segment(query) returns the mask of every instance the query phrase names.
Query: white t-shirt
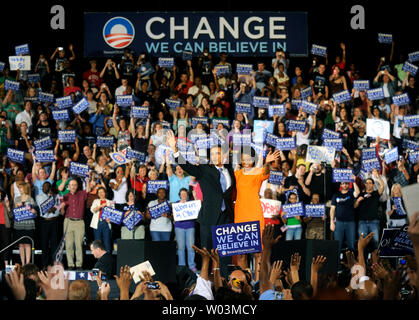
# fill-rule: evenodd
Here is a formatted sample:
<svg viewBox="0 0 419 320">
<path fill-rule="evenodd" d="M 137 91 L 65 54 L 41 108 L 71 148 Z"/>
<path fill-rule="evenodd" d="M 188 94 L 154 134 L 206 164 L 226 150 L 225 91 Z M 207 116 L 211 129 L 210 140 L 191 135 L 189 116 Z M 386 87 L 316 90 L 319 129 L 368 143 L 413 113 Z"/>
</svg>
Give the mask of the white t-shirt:
<svg viewBox="0 0 419 320">
<path fill-rule="evenodd" d="M 167 232 L 171 232 L 172 230 L 172 223 L 170 219 L 162 216 L 156 219 L 151 219 L 150 226 L 150 231 Z M 158 199 L 150 201 L 147 207 L 149 208 L 154 206 L 158 204 Z"/>
<path fill-rule="evenodd" d="M 307 123 L 309 127 L 307 134 L 303 134 L 305 133 L 303 132 L 298 131 L 296 135 L 296 144 L 299 146 L 303 144 L 310 145 L 310 142 L 309 137 L 311 132 L 311 128 L 312 128 L 314 122 L 312 117 L 311 116 L 307 118 Z"/>
<path fill-rule="evenodd" d="M 122 180 L 121 184 L 119 186 L 118 190 L 113 190 L 114 195 L 113 200 L 116 204 L 122 204 L 126 203 L 126 199 L 125 199 L 127 191 L 128 191 L 128 186 L 127 181 L 125 177 L 123 177 Z M 113 183 L 117 184 L 116 179 L 111 179 L 109 183 Z"/>
<path fill-rule="evenodd" d="M 394 117 L 393 135 L 393 136 L 400 139 L 401 138 L 401 134 L 404 133 L 408 134 L 408 129 L 406 128 L 405 127 L 402 133 L 402 129 L 403 117 L 404 116 L 396 115 Z"/>
</svg>

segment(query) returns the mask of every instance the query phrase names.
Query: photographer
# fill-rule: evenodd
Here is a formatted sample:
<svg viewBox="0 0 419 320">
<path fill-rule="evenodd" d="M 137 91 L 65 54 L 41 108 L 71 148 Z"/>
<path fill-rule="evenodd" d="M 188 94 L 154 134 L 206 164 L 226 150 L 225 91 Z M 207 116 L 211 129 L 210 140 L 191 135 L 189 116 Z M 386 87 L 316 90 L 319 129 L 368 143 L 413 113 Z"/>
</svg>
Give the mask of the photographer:
<svg viewBox="0 0 419 320">
<path fill-rule="evenodd" d="M 117 68 L 115 62 L 112 61 L 112 59 L 108 59 L 105 65 L 100 74 L 100 78 L 109 86 L 108 90 L 105 89 L 108 87 L 103 87 L 103 83 L 102 85 L 99 94 L 103 92 L 102 88 L 103 89 L 107 91 L 110 97 L 113 97 L 111 96 L 110 92 L 115 90 L 118 84 L 118 80 L 120 79 L 120 76 Z"/>
</svg>

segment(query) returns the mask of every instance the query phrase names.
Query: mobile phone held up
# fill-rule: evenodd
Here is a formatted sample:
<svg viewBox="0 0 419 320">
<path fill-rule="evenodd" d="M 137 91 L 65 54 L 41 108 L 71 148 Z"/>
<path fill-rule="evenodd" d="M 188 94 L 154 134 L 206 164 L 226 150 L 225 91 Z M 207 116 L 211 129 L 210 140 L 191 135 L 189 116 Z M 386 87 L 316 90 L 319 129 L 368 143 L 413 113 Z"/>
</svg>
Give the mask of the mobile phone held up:
<svg viewBox="0 0 419 320">
<path fill-rule="evenodd" d="M 151 290 L 156 290 L 160 288 L 159 284 L 156 282 L 148 282 L 147 284 L 147 288 Z"/>
</svg>

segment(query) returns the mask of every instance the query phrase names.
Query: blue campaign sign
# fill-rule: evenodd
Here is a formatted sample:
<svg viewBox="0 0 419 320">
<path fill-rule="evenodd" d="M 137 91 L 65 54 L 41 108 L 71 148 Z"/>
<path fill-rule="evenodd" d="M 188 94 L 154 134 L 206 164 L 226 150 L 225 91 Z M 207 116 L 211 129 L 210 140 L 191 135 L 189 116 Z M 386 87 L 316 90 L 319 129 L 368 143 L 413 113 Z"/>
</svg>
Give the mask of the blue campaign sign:
<svg viewBox="0 0 419 320">
<path fill-rule="evenodd" d="M 87 164 L 78 163 L 73 161 L 70 163 L 69 171 L 70 175 L 76 175 L 82 177 L 88 177 L 89 169 L 89 165 Z"/>
<path fill-rule="evenodd" d="M 253 127 L 253 132 L 255 132 L 255 134 L 252 140 L 256 143 L 262 143 L 266 140 L 265 139 L 267 133 L 273 133 L 273 128 L 274 126 L 273 121 L 261 120 L 254 120 Z"/>
<path fill-rule="evenodd" d="M 393 40 L 393 36 L 392 34 L 378 33 L 378 42 L 384 44 L 391 44 Z"/>
<path fill-rule="evenodd" d="M 318 105 L 314 103 L 307 101 L 303 100 L 301 105 L 303 109 L 303 112 L 305 112 L 312 115 L 317 111 L 318 107 Z"/>
<path fill-rule="evenodd" d="M 4 70 L 5 64 L 4 62 L 0 62 L 0 72 L 2 72 Z"/>
<path fill-rule="evenodd" d="M 410 163 L 413 164 L 415 164 L 419 162 L 419 151 L 410 151 L 408 154 L 408 158 Z"/>
<path fill-rule="evenodd" d="M 52 93 L 40 92 L 39 92 L 38 96 L 38 100 L 42 102 L 48 102 L 53 103 L 54 101 L 54 95 Z"/>
<path fill-rule="evenodd" d="M 324 139 L 323 142 L 323 146 L 336 149 L 337 151 L 341 151 L 343 147 L 343 140 L 342 138 L 339 138 L 335 139 Z"/>
<path fill-rule="evenodd" d="M 402 70 L 406 72 L 410 72 L 413 76 L 415 76 L 417 72 L 419 67 L 413 64 L 408 61 L 406 61 L 403 66 L 402 69 Z"/>
<path fill-rule="evenodd" d="M 225 127 L 223 128 L 230 128 L 230 122 L 229 120 L 221 119 L 214 119 L 214 117 L 211 121 L 212 124 L 214 129 L 216 129 L 219 124 L 221 124 Z"/>
<path fill-rule="evenodd" d="M 385 98 L 384 93 L 384 91 L 382 87 L 378 88 L 367 90 L 367 98 L 370 100 L 378 100 L 383 99 Z"/>
<path fill-rule="evenodd" d="M 51 196 L 49 198 L 42 203 L 41 202 L 40 209 L 40 215 L 43 216 L 47 214 L 49 210 L 55 206 L 55 198 Z"/>
<path fill-rule="evenodd" d="M 7 157 L 10 161 L 15 162 L 22 164 L 24 163 L 25 155 L 25 153 L 26 152 L 15 149 L 9 148 L 7 150 Z"/>
<path fill-rule="evenodd" d="M 150 75 L 155 72 L 155 70 L 153 66 L 152 66 L 150 62 L 144 62 L 146 63 L 142 64 L 141 65 L 137 70 L 138 74 L 140 74 L 140 76 L 144 78 L 145 77 L 149 75 Z"/>
<path fill-rule="evenodd" d="M 152 218 L 152 219 L 156 219 L 162 216 L 162 214 L 167 213 L 165 214 L 170 214 L 171 210 L 170 206 L 168 201 L 164 201 L 164 202 L 148 208 L 150 214 Z"/>
<path fill-rule="evenodd" d="M 112 148 L 114 143 L 114 137 L 112 136 L 98 136 L 96 142 L 97 146 L 103 148 Z"/>
<path fill-rule="evenodd" d="M 34 219 L 36 216 L 31 212 L 27 206 L 21 206 L 23 207 L 14 208 L 13 211 L 14 219 L 16 222 L 26 220 Z"/>
<path fill-rule="evenodd" d="M 182 105 L 182 101 L 181 100 L 169 99 L 165 99 L 165 102 L 168 107 L 172 110 L 176 109 Z"/>
<path fill-rule="evenodd" d="M 159 57 L 158 59 L 158 63 L 159 67 L 164 68 L 173 68 L 174 64 L 174 58 L 169 58 Z"/>
<path fill-rule="evenodd" d="M 56 98 L 56 102 L 57 106 L 58 109 L 62 109 L 69 108 L 73 106 L 73 101 L 71 96 L 66 96 L 64 97 Z"/>
<path fill-rule="evenodd" d="M 402 227 L 399 230 L 392 241 L 390 245 L 391 247 L 401 249 L 407 250 L 410 254 L 410 255 L 414 255 L 414 251 L 413 244 L 408 233 L 408 229 L 409 225 L 407 224 Z"/>
<path fill-rule="evenodd" d="M 405 210 L 402 198 L 400 197 L 393 197 L 392 199 L 395 205 L 396 209 L 396 211 L 397 215 L 402 216 L 407 216 L 406 210 Z"/>
<path fill-rule="evenodd" d="M 339 104 L 352 100 L 352 98 L 350 92 L 347 90 L 345 90 L 338 93 L 333 94 L 333 100 L 337 102 Z"/>
<path fill-rule="evenodd" d="M 233 135 L 233 145 L 237 146 L 243 146 L 245 145 L 250 146 L 251 142 L 251 134 L 245 134 L 239 133 L 241 134 L 236 133 L 234 134 Z"/>
<path fill-rule="evenodd" d="M 189 137 L 192 142 L 192 143 L 196 143 L 196 141 L 206 139 L 208 138 L 208 135 L 205 133 L 194 133 L 190 132 Z"/>
<path fill-rule="evenodd" d="M 192 60 L 193 56 L 193 52 L 191 51 L 182 51 L 182 60 L 186 61 L 187 60 Z"/>
<path fill-rule="evenodd" d="M 196 140 L 196 147 L 199 149 L 209 149 L 213 146 L 217 144 L 216 143 L 211 136 L 207 138 L 201 139 Z"/>
<path fill-rule="evenodd" d="M 121 211 L 113 208 L 111 207 L 104 207 L 102 211 L 101 218 L 104 219 L 104 220 L 109 218 L 110 222 L 115 224 L 120 225 L 122 222 L 124 212 Z"/>
<path fill-rule="evenodd" d="M 306 204 L 305 207 L 305 214 L 307 217 L 311 217 L 315 218 L 322 217 L 325 215 L 326 211 L 325 205 L 323 204 Z"/>
<path fill-rule="evenodd" d="M 43 150 L 54 147 L 53 146 L 53 143 L 50 136 L 48 136 L 41 139 L 35 140 L 34 141 L 34 145 L 36 150 Z"/>
<path fill-rule="evenodd" d="M 60 143 L 75 143 L 76 139 L 76 131 L 74 130 L 59 130 L 58 133 L 58 138 L 60 141 Z"/>
<path fill-rule="evenodd" d="M 230 224 L 215 226 L 212 227 L 212 236 L 214 249 L 218 249 L 218 254 L 222 257 L 244 254 L 248 254 L 260 252 L 262 251 L 261 235 L 259 220 L 249 222 Z"/>
<path fill-rule="evenodd" d="M 295 137 L 283 138 L 278 137 L 276 141 L 276 149 L 284 151 L 285 150 L 292 150 L 296 148 L 296 139 Z"/>
<path fill-rule="evenodd" d="M 306 121 L 302 120 L 288 120 L 287 123 L 287 129 L 288 131 L 292 131 L 296 130 L 297 131 L 304 132 L 306 128 Z"/>
<path fill-rule="evenodd" d="M 399 156 L 398 149 L 399 148 L 395 147 L 384 154 L 384 157 L 386 164 L 389 164 L 395 161 L 397 161 Z"/>
<path fill-rule="evenodd" d="M 131 95 L 120 95 L 116 96 L 116 104 L 119 106 L 124 107 L 128 107 L 132 105 L 133 100 L 133 96 Z"/>
<path fill-rule="evenodd" d="M 148 117 L 149 113 L 149 107 L 145 106 L 133 106 L 131 109 L 133 119 L 134 118 L 141 118 L 143 119 Z"/>
<path fill-rule="evenodd" d="M 340 138 L 340 133 L 330 130 L 326 128 L 324 128 L 322 134 L 322 139 L 335 139 Z"/>
<path fill-rule="evenodd" d="M 335 168 L 332 170 L 333 182 L 352 182 L 354 181 L 352 175 L 353 177 L 353 170 L 351 169 L 335 169 Z"/>
<path fill-rule="evenodd" d="M 362 161 L 362 168 L 367 172 L 372 172 L 373 169 L 376 169 L 381 170 L 381 166 L 379 161 L 378 158 L 371 158 L 373 159 L 363 160 Z"/>
<path fill-rule="evenodd" d="M 86 110 L 89 106 L 89 103 L 85 97 L 83 97 L 75 106 L 74 104 L 73 111 L 75 114 L 79 114 Z"/>
<path fill-rule="evenodd" d="M 28 74 L 28 82 L 31 83 L 35 83 L 40 82 L 41 78 L 40 79 L 40 75 L 39 73 L 36 73 L 32 74 Z"/>
<path fill-rule="evenodd" d="M 200 12 L 186 11 L 176 12 L 85 12 L 84 29 L 84 57 L 106 56 L 118 54 L 123 54 L 123 49 L 127 47 L 136 52 L 144 52 L 153 56 L 178 56 L 184 51 L 190 51 L 195 55 L 201 55 L 206 47 L 214 56 L 224 52 L 229 56 L 259 56 L 270 57 L 274 56 L 277 49 L 281 49 L 293 56 L 308 56 L 308 25 L 306 12 L 242 11 L 204 11 Z"/>
<path fill-rule="evenodd" d="M 372 147 L 373 148 L 366 148 L 362 149 L 362 160 L 366 160 L 375 159 L 377 158 L 377 153 L 376 148 Z"/>
<path fill-rule="evenodd" d="M 312 97 L 312 89 L 309 85 L 308 87 L 300 90 L 300 93 L 301 99 L 305 100 L 309 98 L 311 95 Z"/>
<path fill-rule="evenodd" d="M 213 140 L 214 144 L 218 145 L 222 145 L 227 142 L 226 141 L 226 140 L 217 130 L 213 129 L 212 128 L 210 135 L 210 136 Z"/>
<path fill-rule="evenodd" d="M 29 45 L 27 44 L 22 44 L 24 45 L 15 46 L 15 55 L 18 56 L 21 54 L 24 55 L 29 55 L 30 53 L 29 49 Z"/>
<path fill-rule="evenodd" d="M 408 55 L 409 62 L 413 63 L 414 62 L 419 61 L 419 51 L 414 52 L 410 53 Z"/>
<path fill-rule="evenodd" d="M 250 75 L 253 70 L 253 68 L 252 64 L 237 64 L 236 67 L 236 73 L 240 75 Z"/>
<path fill-rule="evenodd" d="M 130 148 L 127 148 L 126 151 L 125 157 L 128 159 L 134 159 L 140 162 L 141 163 L 145 163 L 146 157 L 146 153 L 134 150 Z"/>
<path fill-rule="evenodd" d="M 137 224 L 143 219 L 143 215 L 139 212 L 141 211 L 133 210 L 127 215 L 127 216 L 123 218 L 122 223 L 125 227 L 126 226 L 129 231 L 132 231 Z"/>
<path fill-rule="evenodd" d="M 419 125 L 419 115 L 411 115 L 409 116 L 404 116 L 403 119 L 404 124 L 405 122 L 406 127 L 418 127 Z"/>
<path fill-rule="evenodd" d="M 314 44 L 312 44 L 311 50 L 311 54 L 323 57 L 326 57 L 327 53 L 327 47 Z"/>
<path fill-rule="evenodd" d="M 278 141 L 279 137 L 273 134 L 268 132 L 266 135 L 265 139 L 265 143 L 268 145 L 270 145 L 276 148 L 277 144 L 277 139 Z"/>
<path fill-rule="evenodd" d="M 264 108 L 268 108 L 269 104 L 269 97 L 255 96 L 253 98 L 253 106 L 256 107 Z"/>
<path fill-rule="evenodd" d="M 354 80 L 353 84 L 353 88 L 356 90 L 360 91 L 369 90 L 370 88 L 370 84 L 369 80 Z"/>
<path fill-rule="evenodd" d="M 35 151 L 36 161 L 39 162 L 51 162 L 55 161 L 55 159 L 54 150 L 37 150 Z"/>
<path fill-rule="evenodd" d="M 197 164 L 198 162 L 197 157 L 195 151 L 191 150 L 189 151 L 180 151 L 180 152 L 186 161 L 193 164 Z"/>
<path fill-rule="evenodd" d="M 237 103 L 239 102 L 235 103 L 235 112 L 238 113 L 245 113 L 250 114 L 252 111 L 252 105 L 248 103 Z"/>
<path fill-rule="evenodd" d="M 409 98 L 408 93 L 404 93 L 404 94 L 397 95 L 392 97 L 393 103 L 398 106 L 406 105 L 410 103 L 410 99 Z"/>
<path fill-rule="evenodd" d="M 269 105 L 268 108 L 268 114 L 271 119 L 274 115 L 278 115 L 280 117 L 286 116 L 285 115 L 286 113 L 285 106 L 284 104 L 280 104 L 278 105 Z"/>
<path fill-rule="evenodd" d="M 53 119 L 56 121 L 69 121 L 70 119 L 70 118 L 68 110 L 64 109 L 65 110 L 53 110 L 52 113 Z"/>
<path fill-rule="evenodd" d="M 265 148 L 263 144 L 259 144 L 251 143 L 250 146 L 254 149 L 257 154 L 262 155 L 265 159 L 268 153 L 267 148 Z"/>
<path fill-rule="evenodd" d="M 270 173 L 269 180 L 268 178 L 268 183 L 277 185 L 281 185 L 284 178 L 283 174 L 281 171 L 271 170 Z"/>
<path fill-rule="evenodd" d="M 4 88 L 7 92 L 7 90 L 18 91 L 20 88 L 20 83 L 16 81 L 13 81 L 6 79 L 4 83 Z"/>
<path fill-rule="evenodd" d="M 419 142 L 413 141 L 414 140 L 403 139 L 402 144 L 403 148 L 417 151 L 418 149 L 419 151 Z"/>
<path fill-rule="evenodd" d="M 163 188 L 167 190 L 168 190 L 168 181 L 166 180 L 150 180 L 147 182 L 146 193 L 149 194 L 156 194 L 158 190 L 158 189 Z"/>
<path fill-rule="evenodd" d="M 230 66 L 228 65 L 219 65 L 215 66 L 216 75 L 218 76 L 222 76 L 231 74 Z"/>
<path fill-rule="evenodd" d="M 282 209 L 285 214 L 284 218 L 290 218 L 298 216 L 304 216 L 304 206 L 302 202 L 296 202 L 298 203 L 294 203 L 286 204 L 282 205 Z"/>
<path fill-rule="evenodd" d="M 192 117 L 191 120 L 191 125 L 194 129 L 198 123 L 202 123 L 205 126 L 207 126 L 209 121 L 208 117 Z"/>
<path fill-rule="evenodd" d="M 293 110 L 299 110 L 302 104 L 302 100 L 300 99 L 295 99 L 291 100 L 291 105 Z"/>
</svg>

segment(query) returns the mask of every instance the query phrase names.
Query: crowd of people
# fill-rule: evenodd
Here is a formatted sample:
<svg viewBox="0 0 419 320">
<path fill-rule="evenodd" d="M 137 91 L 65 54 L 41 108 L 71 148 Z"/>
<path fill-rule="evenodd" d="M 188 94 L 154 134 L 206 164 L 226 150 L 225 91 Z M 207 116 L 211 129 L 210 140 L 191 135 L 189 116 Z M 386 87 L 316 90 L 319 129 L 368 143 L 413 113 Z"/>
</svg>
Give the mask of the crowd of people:
<svg viewBox="0 0 419 320">
<path fill-rule="evenodd" d="M 296 64 L 280 49 L 270 61 L 261 58 L 255 69 L 239 75 L 225 53 L 216 58 L 207 50 L 191 60 L 177 60 L 173 66 L 159 66 L 157 58 L 141 53 L 137 58 L 128 48 L 121 59 L 107 59 L 103 66 L 91 59 L 87 71 L 77 72 L 87 62 L 76 56 L 72 47 L 56 49 L 50 57 L 42 53 L 31 71 L 10 71 L 6 65 L 0 78 L 0 153 L 0 250 L 19 238 L 20 267 L 6 279 L 13 289 L 29 278 L 36 283 L 37 293 L 56 298 L 81 297 L 86 284 L 74 282 L 61 293 L 51 291 L 47 268 L 54 264 L 62 235 L 65 243 L 67 271 L 86 268 L 85 251 L 93 241 L 100 240 L 100 247 L 109 254 L 117 248 L 116 239 L 142 239 L 154 241 L 176 241 L 178 265 L 199 274 L 196 285 L 187 296 L 200 296 L 206 299 L 310 299 L 320 295 L 317 273 L 327 257 L 313 258 L 310 284 L 298 278 L 299 256 L 293 255 L 288 273 L 278 261 L 271 266 L 270 258 L 272 246 L 285 241 L 308 239 L 339 240 L 338 254 L 347 249 L 346 269 L 358 264 L 365 268 L 364 289 L 354 291 L 337 278 L 323 279 L 323 298 L 333 297 L 346 287 L 341 297 L 376 298 L 398 299 L 395 282 L 401 270 L 396 274 L 380 262 L 377 251 L 383 227 L 399 228 L 409 223 L 402 197 L 402 187 L 419 182 L 418 129 L 403 122 L 406 115 L 417 115 L 419 91 L 413 75 L 403 70 L 404 57 L 396 63 L 392 53 L 380 59 L 374 80 L 360 77 L 374 70 L 358 70 L 355 64 L 349 64 L 345 43 L 340 43 L 341 54 L 331 63 L 318 56 L 309 56 L 310 66 Z M 213 226 L 259 220 L 264 251 L 254 254 L 255 261 L 252 266 L 247 255 L 220 257 L 214 249 L 211 230 Z M 173 299 L 164 283 L 159 283 L 158 290 L 147 288 L 146 283 L 154 281 L 148 273 L 130 298 L 127 292 L 131 276 L 125 267 L 116 278 L 122 299 Z M 279 200 L 282 204 L 325 204 L 326 211 L 322 217 L 290 216 L 281 207 L 274 216 L 265 216 L 259 199 Z M 325 131 L 334 134 L 343 142 L 329 163 L 307 162 L 308 146 L 323 146 Z M 197 219 L 177 221 L 169 209 L 156 217 L 154 207 L 201 200 L 201 208 Z M 367 118 L 390 122 L 390 139 L 367 135 Z M 356 80 L 370 80 L 371 88 L 383 88 L 384 98 L 370 101 L 366 90 L 353 87 Z M 333 182 L 333 169 L 353 169 L 352 182 Z M 41 266 L 35 267 L 31 261 L 31 242 L 27 237 L 35 239 L 35 247 L 42 250 Z M 378 165 L 371 169 L 363 166 L 364 149 L 373 149 Z M 268 135 L 276 139 L 295 138 L 295 147 L 283 148 L 266 141 Z M 107 207 L 123 212 L 119 223 L 101 216 Z M 416 290 L 416 266 L 412 258 L 408 270 L 412 293 Z M 24 207 L 32 214 L 30 219 L 15 220 L 15 210 Z M 410 220 L 411 239 L 417 252 L 417 226 Z M 388 164 L 385 160 L 385 154 L 396 147 L 399 157 Z M 54 160 L 39 160 L 41 150 L 53 150 Z M 10 264 L 11 249 L 1 253 L 2 268 Z M 340 104 L 333 96 L 347 90 L 351 97 Z M 405 93 L 409 102 L 399 106 L 392 98 Z M 315 111 L 309 112 L 301 106 L 304 99 L 316 105 Z M 100 296 L 105 300 L 110 289 L 108 284 L 100 288 Z M 75 165 L 87 165 L 88 173 L 82 173 L 71 168 Z M 8 81 L 18 81 L 20 88 L 4 89 Z M 13 149 L 25 152 L 22 160 L 12 157 Z M 59 98 L 71 96 L 70 105 L 62 105 Z M 146 107 L 146 113 L 134 114 L 134 107 Z M 74 141 L 68 140 L 64 133 L 75 130 Z M 281 181 L 270 179 L 272 171 L 282 176 Z M 230 274 L 227 267 L 234 262 L 238 268 Z M 303 128 L 290 128 L 291 122 L 303 124 Z M 65 118 L 53 112 L 67 110 Z M 371 253 L 371 264 L 363 255 Z M 80 112 L 73 106 L 86 105 Z M 103 137 L 113 140 L 105 146 Z M 48 202 L 55 204 L 43 211 Z M 339 272 L 345 268 L 339 261 Z M 358 252 L 357 262 L 352 252 Z M 209 272 L 210 260 L 214 269 Z"/>
</svg>

